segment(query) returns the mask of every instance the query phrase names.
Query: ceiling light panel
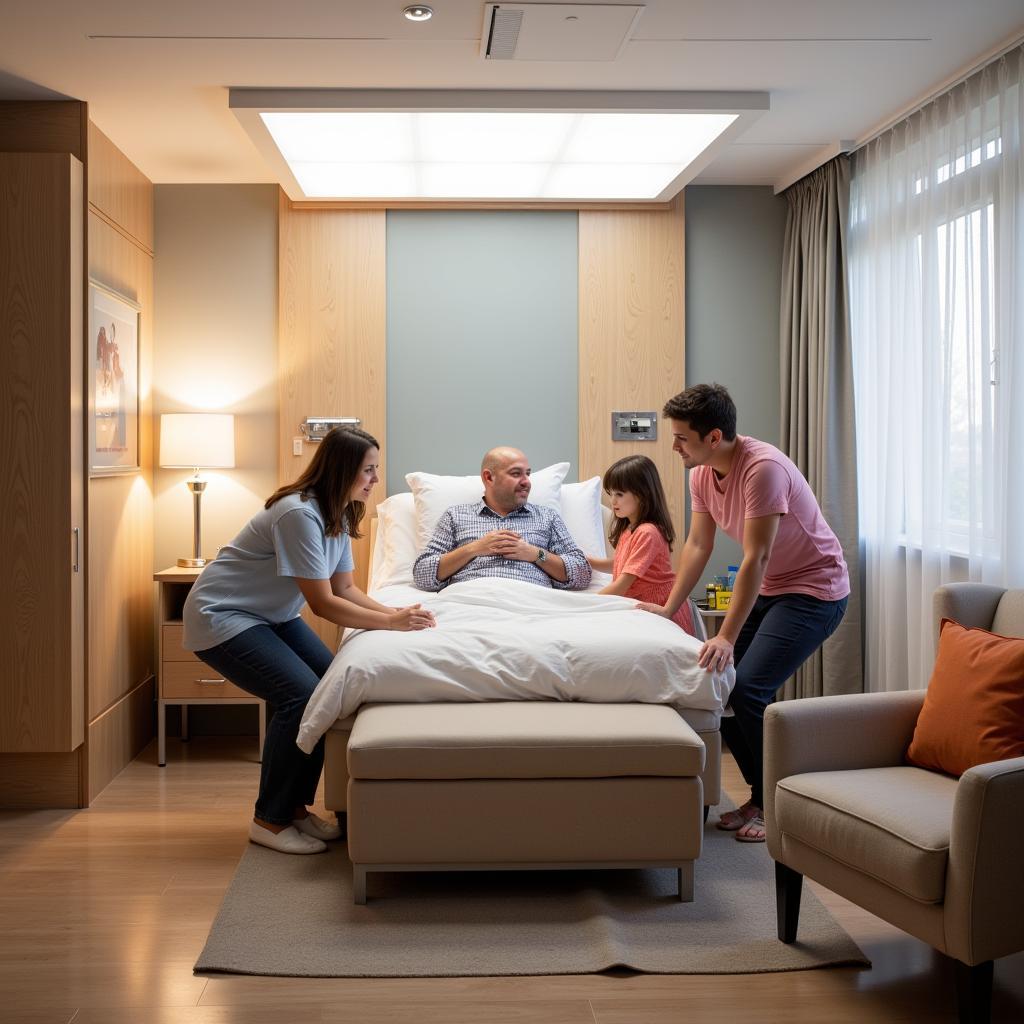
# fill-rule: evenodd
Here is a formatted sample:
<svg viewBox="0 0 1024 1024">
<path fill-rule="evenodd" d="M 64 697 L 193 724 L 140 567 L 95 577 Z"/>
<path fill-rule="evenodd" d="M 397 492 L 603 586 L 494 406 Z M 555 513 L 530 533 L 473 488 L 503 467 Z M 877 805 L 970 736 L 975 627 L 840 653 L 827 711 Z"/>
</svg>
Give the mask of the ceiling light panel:
<svg viewBox="0 0 1024 1024">
<path fill-rule="evenodd" d="M 653 200 L 736 119 L 736 114 L 508 112 L 405 112 L 263 112 L 263 122 L 308 199 L 373 199 L 608 199 Z"/>
<path fill-rule="evenodd" d="M 673 163 L 684 168 L 736 119 L 736 114 L 609 113 L 581 115 L 578 126 L 567 141 L 563 156 L 564 162 L 585 163 Z"/>
<path fill-rule="evenodd" d="M 452 163 L 481 161 L 494 164 L 529 162 L 550 162 L 556 159 L 578 120 L 578 114 L 544 113 L 431 112 L 416 114 L 420 158 L 426 161 Z"/>
<path fill-rule="evenodd" d="M 405 197 L 418 195 L 421 191 L 417 182 L 415 165 L 394 163 L 343 163 L 322 161 L 318 162 L 295 162 L 290 165 L 295 177 L 307 198 L 351 198 L 358 199 L 391 196 Z"/>
<path fill-rule="evenodd" d="M 554 166 L 545 187 L 545 197 L 554 200 L 580 200 L 597 201 L 612 196 L 621 201 L 647 201 L 659 195 L 679 173 L 678 165 L 627 163 L 609 163 L 605 164 L 561 164 Z"/>
<path fill-rule="evenodd" d="M 512 164 L 478 163 L 448 164 L 443 163 L 422 164 L 420 182 L 423 195 L 449 200 L 456 199 L 483 200 L 499 196 L 509 199 L 531 199 L 542 195 L 545 181 L 550 171 L 551 164 L 529 163 Z"/>
<path fill-rule="evenodd" d="M 409 163 L 415 159 L 413 125 L 414 114 L 386 112 L 369 114 L 356 112 L 284 112 L 261 114 L 262 118 L 283 157 L 290 164 L 296 161 L 365 162 L 374 163 Z"/>
<path fill-rule="evenodd" d="M 229 104 L 292 200 L 333 200 L 376 203 L 484 201 L 573 202 L 668 202 L 734 139 L 747 130 L 770 105 L 770 96 L 758 92 L 455 90 L 293 90 L 230 89 Z"/>
</svg>

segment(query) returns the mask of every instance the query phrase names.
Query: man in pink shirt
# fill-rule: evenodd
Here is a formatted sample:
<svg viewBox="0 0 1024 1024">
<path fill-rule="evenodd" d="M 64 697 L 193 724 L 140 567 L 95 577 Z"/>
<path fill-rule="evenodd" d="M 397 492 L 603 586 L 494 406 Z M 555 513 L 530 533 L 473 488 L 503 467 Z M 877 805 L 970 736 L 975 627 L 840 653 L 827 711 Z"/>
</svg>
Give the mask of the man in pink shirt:
<svg viewBox="0 0 1024 1024">
<path fill-rule="evenodd" d="M 717 635 L 705 642 L 700 653 L 700 664 L 710 670 L 721 670 L 735 661 L 737 681 L 729 702 L 735 716 L 721 719 L 721 732 L 751 789 L 751 798 L 740 809 L 722 815 L 717 826 L 736 832 L 736 839 L 748 842 L 764 842 L 763 799 L 763 712 L 787 679 L 834 632 L 844 615 L 851 587 L 841 545 L 825 521 L 809 485 L 794 463 L 774 445 L 736 434 L 736 408 L 726 388 L 715 384 L 693 386 L 667 402 L 662 412 L 672 422 L 673 447 L 689 470 L 692 516 L 675 583 L 665 605 L 643 604 L 645 609 L 671 618 L 701 578 L 712 552 L 716 528 L 720 527 L 743 547 L 743 557 L 728 610 Z"/>
</svg>

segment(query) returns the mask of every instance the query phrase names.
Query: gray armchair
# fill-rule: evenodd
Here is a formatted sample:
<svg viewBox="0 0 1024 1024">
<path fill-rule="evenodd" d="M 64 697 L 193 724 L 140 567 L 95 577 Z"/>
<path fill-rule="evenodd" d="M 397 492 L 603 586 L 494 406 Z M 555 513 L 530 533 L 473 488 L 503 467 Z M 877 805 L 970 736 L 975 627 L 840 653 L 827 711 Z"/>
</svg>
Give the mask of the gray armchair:
<svg viewBox="0 0 1024 1024">
<path fill-rule="evenodd" d="M 1020 840 L 1024 832 L 1024 757 L 976 766 L 958 779 L 906 765 L 904 759 L 925 694 L 921 690 L 793 700 L 769 706 L 765 719 L 765 812 L 768 850 L 775 860 L 779 939 L 795 942 L 803 875 L 808 877 L 929 944 L 955 961 L 960 1022 L 989 1021 L 994 959 L 1024 950 L 1024 873 L 1020 866 Z M 942 617 L 1012 636 L 1024 636 L 1024 592 L 978 584 L 957 584 L 940 588 L 934 595 L 935 636 Z"/>
</svg>

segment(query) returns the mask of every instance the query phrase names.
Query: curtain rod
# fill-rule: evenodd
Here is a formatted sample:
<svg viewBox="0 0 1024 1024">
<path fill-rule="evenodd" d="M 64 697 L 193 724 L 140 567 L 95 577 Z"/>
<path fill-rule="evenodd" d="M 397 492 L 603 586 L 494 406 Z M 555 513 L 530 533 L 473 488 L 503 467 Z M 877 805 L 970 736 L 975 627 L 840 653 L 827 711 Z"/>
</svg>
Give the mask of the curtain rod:
<svg viewBox="0 0 1024 1024">
<path fill-rule="evenodd" d="M 849 152 L 856 151 L 908 118 L 985 67 L 1013 50 L 1024 42 L 1024 31 L 1017 33 L 1010 41 L 999 44 L 975 60 L 970 65 L 960 69 L 923 97 L 913 102 L 894 115 L 855 140 Z"/>
</svg>

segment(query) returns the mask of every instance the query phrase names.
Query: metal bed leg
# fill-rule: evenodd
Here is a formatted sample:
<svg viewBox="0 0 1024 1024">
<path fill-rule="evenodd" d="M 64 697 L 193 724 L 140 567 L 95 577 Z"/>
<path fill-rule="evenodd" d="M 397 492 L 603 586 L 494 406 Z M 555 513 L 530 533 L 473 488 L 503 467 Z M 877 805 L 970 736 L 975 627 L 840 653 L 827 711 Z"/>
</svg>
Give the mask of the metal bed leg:
<svg viewBox="0 0 1024 1024">
<path fill-rule="evenodd" d="M 166 763 L 166 707 L 164 701 L 158 699 L 158 767 L 165 767 Z"/>
</svg>

